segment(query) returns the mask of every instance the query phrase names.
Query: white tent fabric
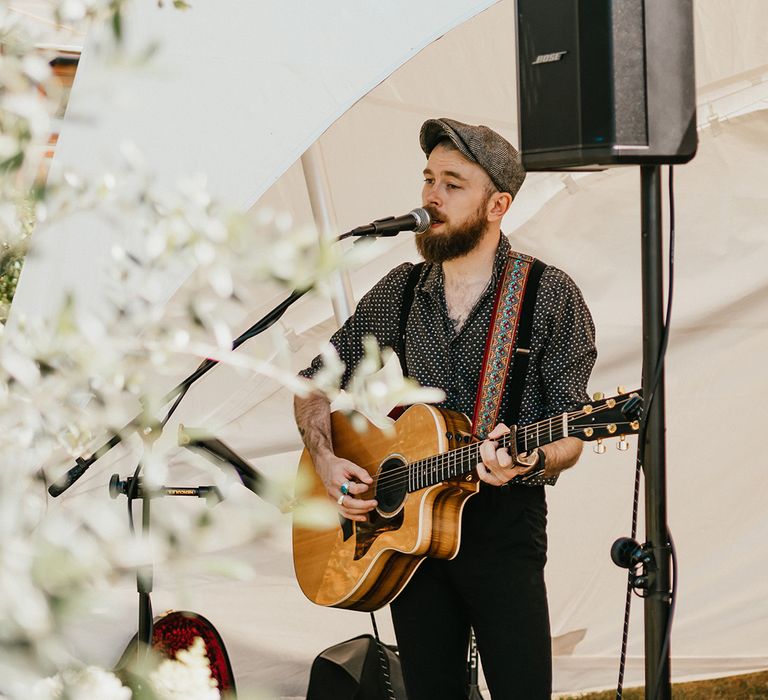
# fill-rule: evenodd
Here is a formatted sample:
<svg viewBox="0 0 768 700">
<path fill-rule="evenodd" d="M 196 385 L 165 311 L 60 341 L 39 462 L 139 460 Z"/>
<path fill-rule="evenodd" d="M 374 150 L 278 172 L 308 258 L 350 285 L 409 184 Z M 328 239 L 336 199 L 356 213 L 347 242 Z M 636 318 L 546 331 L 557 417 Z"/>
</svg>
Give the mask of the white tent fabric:
<svg viewBox="0 0 768 700">
<path fill-rule="evenodd" d="M 306 4 L 295 2 L 231 4 L 226 13 L 209 1 L 182 15 L 137 8 L 135 21 L 161 40 L 163 48 L 151 75 L 115 77 L 85 49 L 55 161 L 95 171 L 108 161 L 116 143 L 129 137 L 142 148 L 160 177 L 170 182 L 183 173 L 204 171 L 214 193 L 245 209 L 254 204 L 290 210 L 297 225 L 312 220 L 298 156 L 319 137 L 341 230 L 417 205 L 423 159 L 416 142 L 420 123 L 432 115 L 490 124 L 516 142 L 513 2 L 445 0 Z M 768 10 L 761 0 L 699 0 L 695 3 L 700 149 L 694 161 L 676 169 L 678 228 L 675 306 L 667 376 L 669 516 L 680 559 L 679 596 L 672 642 L 672 672 L 676 679 L 741 672 L 768 667 L 768 572 L 760 554 L 768 533 L 762 500 L 767 478 L 760 443 L 760 400 L 768 389 L 765 268 L 768 262 L 766 173 L 768 134 Z M 585 176 L 530 175 L 504 226 L 515 246 L 567 270 L 581 287 L 596 319 L 600 355 L 591 387 L 593 391 L 640 383 L 639 175 L 634 167 Z M 616 678 L 626 575 L 609 562 L 610 542 L 629 531 L 633 456 L 612 451 L 601 457 L 586 451 L 581 463 L 550 492 L 550 560 L 547 571 L 555 649 L 555 690 L 564 692 L 611 685 Z M 157 577 L 155 609 L 189 607 L 211 618 L 227 641 L 240 687 L 268 686 L 280 698 L 301 697 L 312 658 L 326 646 L 368 629 L 366 615 L 318 608 L 304 600 L 292 579 L 287 522 L 282 522 L 265 541 L 229 550 L 259 570 L 257 580 L 242 584 L 198 574 L 183 582 Z M 242 455 L 276 476 L 294 468 L 299 442 L 291 421 L 290 397 L 270 381 L 217 368 L 190 392 L 177 416 L 180 423 L 210 426 Z M 48 315 L 66 289 L 74 289 L 84 304 L 98 304 L 100 262 L 108 254 L 110 232 L 83 223 L 36 233 L 34 257 L 26 264 L 12 314 Z M 296 368 L 303 366 L 335 327 L 328 302 L 307 298 L 290 311 L 278 332 L 291 333 Z M 380 255 L 352 275 L 356 299 L 393 265 L 416 256 L 409 238 L 379 241 Z M 112 623 L 84 619 L 77 643 L 104 663 L 113 662 L 127 638 Z M 125 472 L 131 456 L 110 454 L 59 501 L 73 508 L 88 494 L 103 488 L 111 471 Z M 642 603 L 634 602 L 626 685 L 643 682 Z M 126 631 L 133 628 L 134 602 L 128 588 L 113 593 Z M 258 295 L 244 327 L 283 297 Z M 104 86 L 119 92 L 120 110 L 105 108 Z M 72 118 L 90 111 L 100 115 L 96 125 Z M 183 281 L 184 272 L 165 289 L 169 298 Z"/>
</svg>

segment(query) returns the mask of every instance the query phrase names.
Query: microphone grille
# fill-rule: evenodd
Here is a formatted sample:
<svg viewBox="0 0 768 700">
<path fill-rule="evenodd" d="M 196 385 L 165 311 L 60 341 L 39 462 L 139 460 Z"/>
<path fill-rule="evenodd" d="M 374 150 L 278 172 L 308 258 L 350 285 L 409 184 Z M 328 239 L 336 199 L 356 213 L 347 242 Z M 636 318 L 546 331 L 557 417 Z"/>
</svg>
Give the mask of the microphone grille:
<svg viewBox="0 0 768 700">
<path fill-rule="evenodd" d="M 431 220 L 429 213 L 423 208 L 415 208 L 410 213 L 416 220 L 416 226 L 413 230 L 417 233 L 422 233 L 428 230 Z"/>
</svg>

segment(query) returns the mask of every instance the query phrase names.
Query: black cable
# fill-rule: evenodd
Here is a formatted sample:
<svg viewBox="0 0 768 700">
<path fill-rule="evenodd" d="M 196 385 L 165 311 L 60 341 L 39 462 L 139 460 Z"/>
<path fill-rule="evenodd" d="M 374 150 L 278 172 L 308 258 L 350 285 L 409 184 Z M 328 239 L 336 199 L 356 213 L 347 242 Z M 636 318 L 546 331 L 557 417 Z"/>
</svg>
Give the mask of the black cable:
<svg viewBox="0 0 768 700">
<path fill-rule="evenodd" d="M 655 373 L 651 385 L 651 391 L 644 409 L 644 414 L 648 416 L 660 381 L 668 345 L 674 286 L 674 261 L 675 239 L 675 216 L 674 193 L 673 167 L 669 165 L 668 180 L 668 190 L 670 226 L 668 260 L 668 282 L 667 305 L 664 325 Z M 642 431 L 643 436 L 645 431 Z"/>
<path fill-rule="evenodd" d="M 633 580 L 633 570 L 629 569 L 628 576 L 625 604 L 625 611 L 623 623 L 622 640 L 616 699 L 621 700 L 623 692 L 623 684 L 626 660 L 626 652 L 628 640 L 632 596 L 633 588 L 632 584 Z M 631 524 L 631 531 L 630 538 L 635 539 L 636 535 L 639 506 L 639 498 L 642 463 L 640 457 L 640 450 L 638 445 L 635 474 L 632 517 Z"/>
<path fill-rule="evenodd" d="M 658 356 L 649 394 L 644 400 L 643 417 L 638 437 L 638 442 L 631 528 L 631 538 L 636 539 L 639 502 L 640 479 L 644 462 L 647 427 L 647 419 L 662 375 L 669 339 L 674 286 L 675 220 L 674 185 L 673 166 L 668 167 L 668 188 L 670 228 L 668 258 L 668 287 L 664 326 Z M 622 696 L 632 592 L 633 572 L 630 568 L 628 577 L 626 601 L 616 699 L 621 700 Z M 659 668 L 661 674 L 671 635 L 671 629 L 675 600 L 676 576 L 676 560 L 670 532 L 667 528 L 667 536 L 672 558 L 673 572 L 673 583 L 667 627 L 663 644 Z M 654 683 L 655 693 L 650 697 L 655 700 L 660 690 L 660 675 Z"/>
</svg>

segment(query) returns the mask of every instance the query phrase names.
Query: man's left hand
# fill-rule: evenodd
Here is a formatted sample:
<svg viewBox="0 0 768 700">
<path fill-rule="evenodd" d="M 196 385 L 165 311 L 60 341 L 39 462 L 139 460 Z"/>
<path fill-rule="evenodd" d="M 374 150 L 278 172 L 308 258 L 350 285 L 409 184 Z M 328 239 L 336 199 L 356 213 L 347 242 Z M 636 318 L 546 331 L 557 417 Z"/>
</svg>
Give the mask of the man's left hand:
<svg viewBox="0 0 768 700">
<path fill-rule="evenodd" d="M 529 466 L 522 466 L 513 463 L 513 459 L 507 447 L 499 447 L 497 439 L 510 432 L 508 427 L 500 422 L 488 435 L 488 439 L 480 444 L 480 456 L 483 461 L 477 464 L 478 477 L 483 481 L 494 486 L 502 486 L 515 477 L 528 474 L 538 469 L 539 457 L 538 451 L 531 454 L 523 453 L 518 455 L 518 462 L 523 462 Z"/>
</svg>

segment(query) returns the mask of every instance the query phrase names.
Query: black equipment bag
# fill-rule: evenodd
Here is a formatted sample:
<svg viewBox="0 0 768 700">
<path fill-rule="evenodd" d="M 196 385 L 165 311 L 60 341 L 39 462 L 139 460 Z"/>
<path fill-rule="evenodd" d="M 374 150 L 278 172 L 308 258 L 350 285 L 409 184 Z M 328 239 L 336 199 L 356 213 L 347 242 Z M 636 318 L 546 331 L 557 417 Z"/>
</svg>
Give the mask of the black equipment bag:
<svg viewBox="0 0 768 700">
<path fill-rule="evenodd" d="M 307 700 L 407 700 L 402 675 L 399 658 L 394 647 L 380 643 L 371 634 L 365 634 L 327 648 L 316 657 L 312 665 L 307 693 Z"/>
</svg>

